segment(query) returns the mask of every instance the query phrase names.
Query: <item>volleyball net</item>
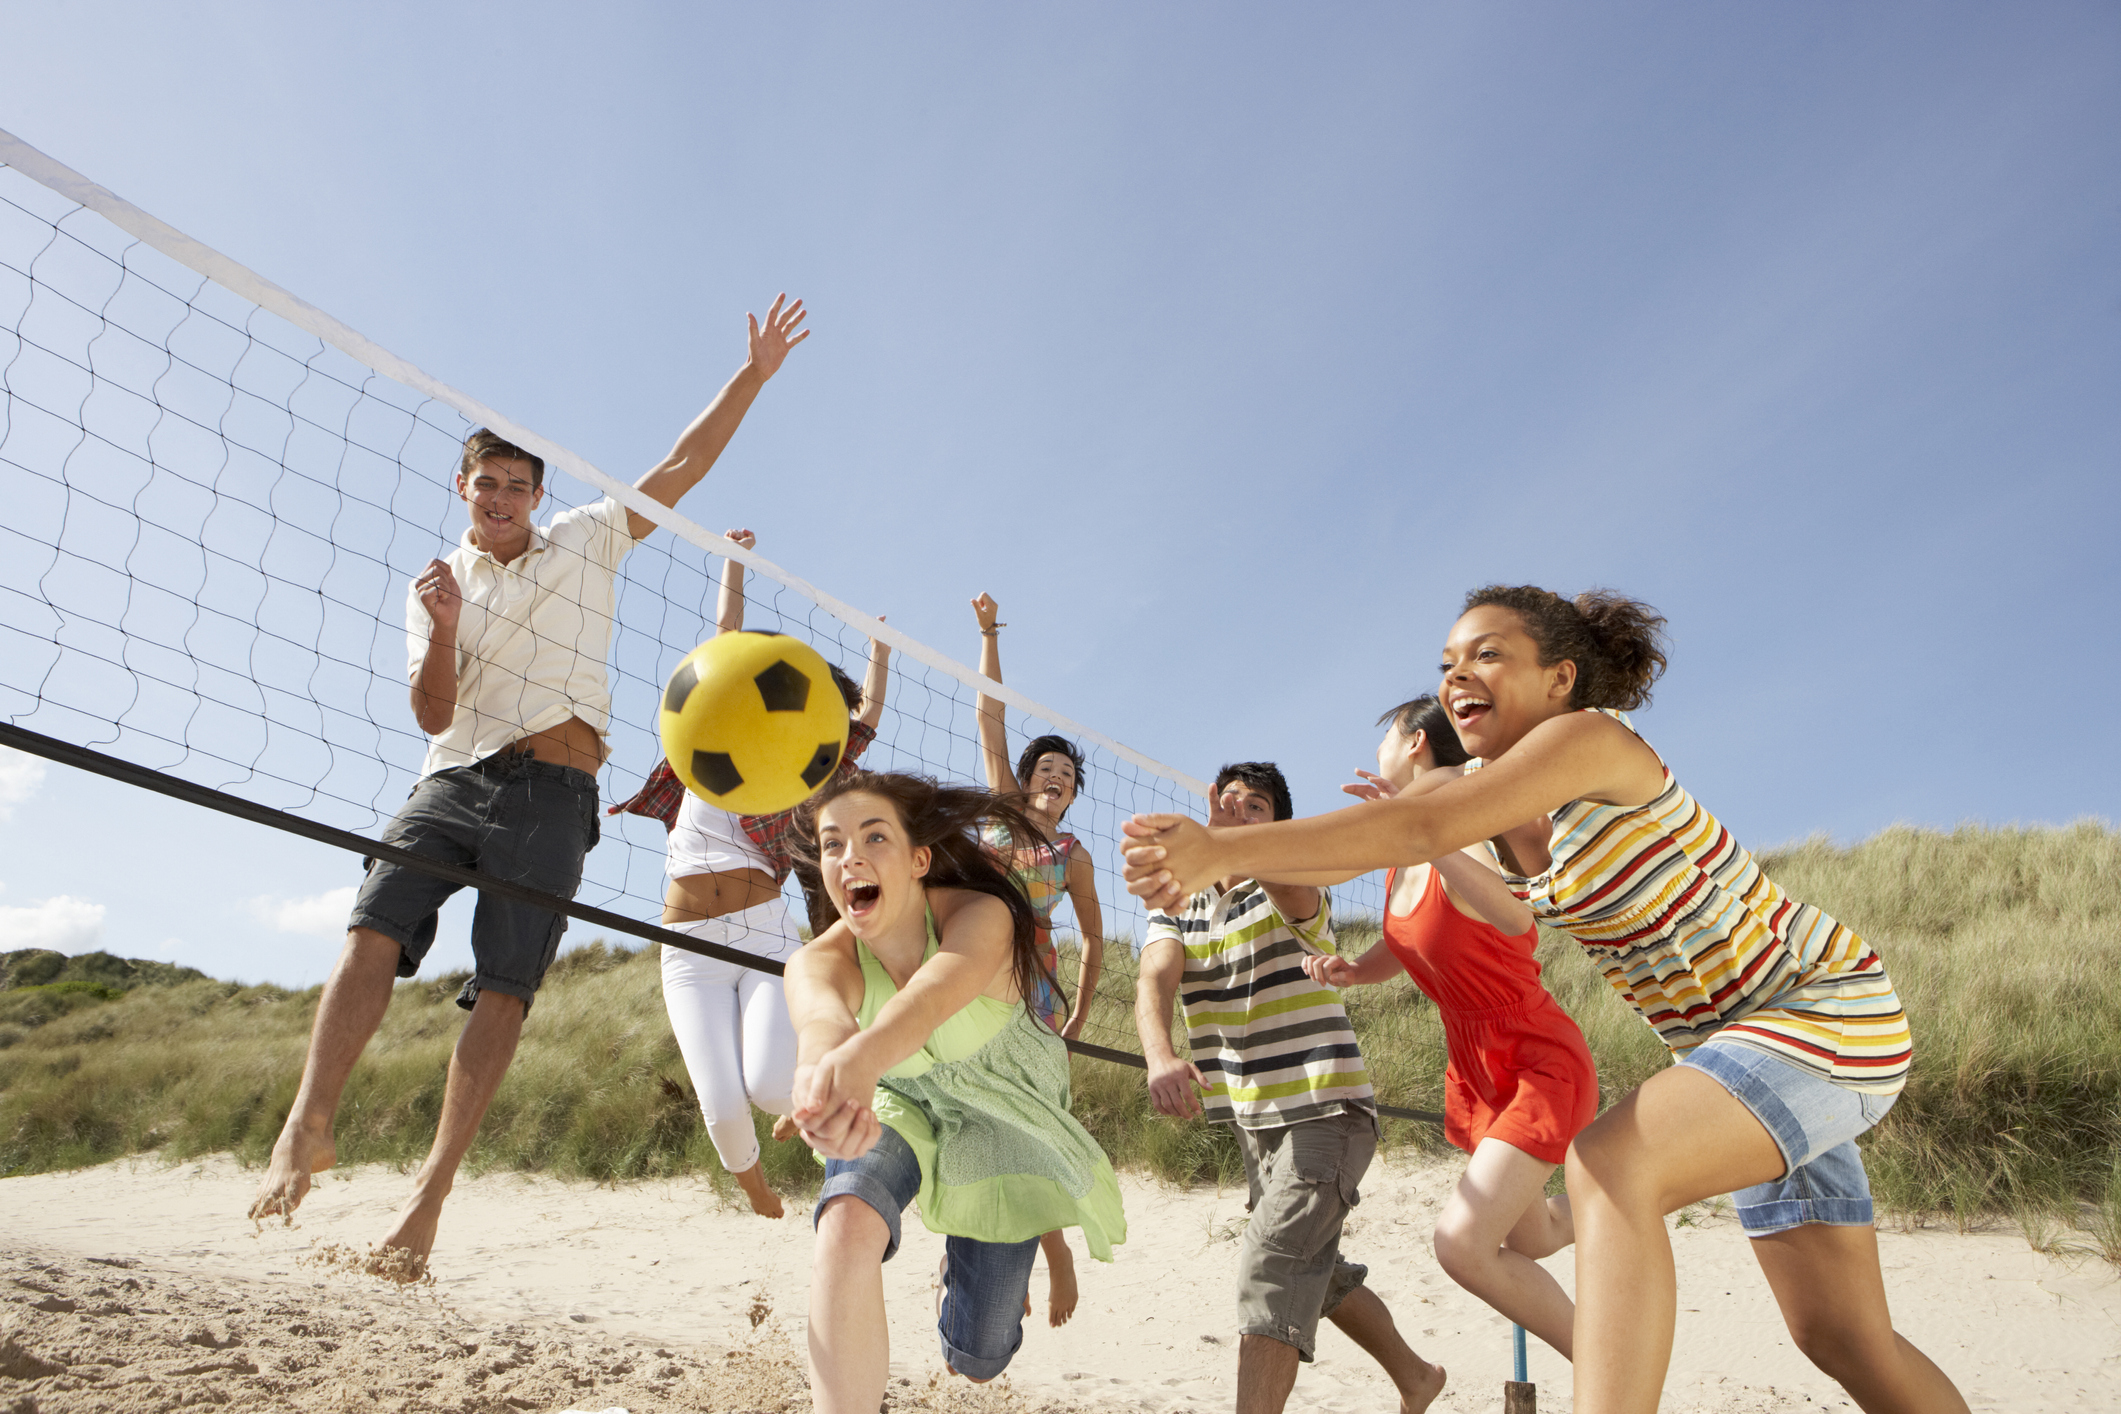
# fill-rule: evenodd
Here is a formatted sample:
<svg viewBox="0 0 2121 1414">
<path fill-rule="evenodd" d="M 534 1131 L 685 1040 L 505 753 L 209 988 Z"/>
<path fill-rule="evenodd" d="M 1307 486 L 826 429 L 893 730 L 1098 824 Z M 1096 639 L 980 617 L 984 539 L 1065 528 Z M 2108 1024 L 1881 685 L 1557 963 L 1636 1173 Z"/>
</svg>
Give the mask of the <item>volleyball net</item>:
<svg viewBox="0 0 2121 1414">
<path fill-rule="evenodd" d="M 984 784 L 976 698 L 984 692 L 1007 706 L 1011 754 L 1045 732 L 1070 738 L 1086 756 L 1081 790 L 1064 823 L 1094 862 L 1108 961 L 1081 1038 L 1098 1051 L 1136 1053 L 1130 954 L 1143 937 L 1144 913 L 1120 882 L 1121 823 L 1138 811 L 1202 812 L 1208 785 L 979 673 L 693 521 L 497 411 L 426 374 L 291 294 L 0 131 L 0 505 L 0 717 L 9 744 L 351 850 L 371 845 L 416 782 L 428 744 L 409 709 L 405 617 L 409 581 L 460 541 L 466 514 L 452 484 L 465 436 L 482 425 L 546 460 L 546 495 L 538 520 L 609 497 L 659 524 L 620 561 L 608 674 L 613 710 L 600 793 L 606 804 L 631 798 L 661 758 L 656 713 L 666 677 L 682 655 L 713 634 L 723 563 L 744 565 L 745 627 L 792 634 L 861 683 L 873 640 L 891 649 L 882 716 L 861 765 Z M 667 835 L 655 818 L 606 814 L 571 913 L 591 926 L 687 945 L 659 929 Z M 1375 919 L 1383 906 L 1374 877 L 1335 892 L 1341 920 Z M 1072 991 L 1079 935 L 1065 903 L 1055 920 L 1064 982 Z M 1008 648 L 1016 672 L 1035 673 L 1036 645 L 1019 631 Z"/>
</svg>

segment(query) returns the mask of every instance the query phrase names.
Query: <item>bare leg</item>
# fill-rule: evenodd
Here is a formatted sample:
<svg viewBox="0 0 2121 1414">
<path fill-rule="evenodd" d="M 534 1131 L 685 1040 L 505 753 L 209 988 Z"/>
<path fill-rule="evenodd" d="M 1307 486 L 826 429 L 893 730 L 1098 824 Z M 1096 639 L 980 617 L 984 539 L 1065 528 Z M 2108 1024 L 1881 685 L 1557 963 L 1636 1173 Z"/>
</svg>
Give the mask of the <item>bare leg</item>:
<svg viewBox="0 0 2121 1414">
<path fill-rule="evenodd" d="M 399 943 L 367 928 L 352 928 L 319 1000 L 300 1088 L 272 1151 L 268 1167 L 248 1214 L 254 1219 L 294 1213 L 310 1188 L 312 1174 L 330 1168 L 335 1161 L 333 1119 L 350 1072 L 387 1011 L 401 950 Z"/>
<path fill-rule="evenodd" d="M 1078 1290 L 1072 1254 L 1066 1243 L 1064 1231 L 1056 1230 L 1042 1235 L 1041 1250 L 1046 1260 L 1049 1278 L 1049 1325 L 1055 1327 L 1064 1326 L 1072 1316 L 1078 1302 Z"/>
<path fill-rule="evenodd" d="M 1566 1205 L 1556 1211 L 1542 1193 L 1553 1166 L 1497 1138 L 1482 1139 L 1439 1219 L 1434 1236 L 1437 1261 L 1454 1281 L 1567 1357 L 1571 1354 L 1574 1306 L 1557 1281 L 1533 1257 L 1551 1254 L 1574 1236 Z"/>
<path fill-rule="evenodd" d="M 1719 1083 L 1694 1069 L 1674 1066 L 1651 1077 L 1580 1134 L 1569 1150 L 1567 1168 L 1577 1241 L 1577 1310 L 1572 1334 L 1576 1414 L 1655 1414 L 1669 1362 L 1676 1314 L 1676 1281 L 1665 1215 L 1692 1202 L 1776 1178 L 1785 1171 L 1780 1151 L 1761 1123 Z"/>
<path fill-rule="evenodd" d="M 808 1328 L 810 1386 L 815 1414 L 875 1414 L 883 1402 L 888 1370 L 889 1341 L 881 1269 L 884 1253 L 889 1244 L 889 1229 L 874 1208 L 860 1199 L 842 1195 L 828 1201 L 817 1222 Z"/>
<path fill-rule="evenodd" d="M 1402 1414 L 1421 1414 L 1441 1393 L 1447 1377 L 1443 1367 L 1423 1360 L 1401 1337 L 1386 1305 L 1367 1286 L 1352 1290 L 1328 1316 L 1342 1332 L 1380 1364 L 1400 1392 Z"/>
<path fill-rule="evenodd" d="M 416 1176 L 414 1190 L 380 1247 L 408 1252 L 422 1269 L 433 1244 L 443 1201 L 451 1190 L 458 1169 L 514 1056 L 527 1008 L 520 999 L 490 990 L 481 990 L 450 1061 L 442 1111 L 434 1144 Z"/>
<path fill-rule="evenodd" d="M 1295 1382 L 1300 1356 L 1296 1347 L 1267 1336 L 1245 1334 L 1240 1337 L 1236 1414 L 1281 1414 Z"/>
<path fill-rule="evenodd" d="M 1969 1406 L 1945 1374 L 1892 1327 L 1873 1228 L 1813 1224 L 1752 1240 L 1754 1253 L 1767 1277 L 1795 1342 L 1818 1368 L 1840 1384 L 1867 1414 L 1914 1414 L 1918 1411 L 1965 1414 Z"/>
<path fill-rule="evenodd" d="M 749 1168 L 732 1175 L 745 1194 L 755 1214 L 777 1220 L 785 1215 L 781 1198 L 771 1187 L 764 1176 L 762 1164 L 756 1163 Z"/>
</svg>

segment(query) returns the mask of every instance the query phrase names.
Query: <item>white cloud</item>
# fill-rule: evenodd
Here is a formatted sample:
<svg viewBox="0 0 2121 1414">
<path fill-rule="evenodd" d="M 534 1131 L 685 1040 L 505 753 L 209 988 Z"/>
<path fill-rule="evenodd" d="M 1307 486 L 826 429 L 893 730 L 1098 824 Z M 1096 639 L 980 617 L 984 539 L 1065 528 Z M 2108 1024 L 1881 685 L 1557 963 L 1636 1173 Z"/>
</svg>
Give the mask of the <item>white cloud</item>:
<svg viewBox="0 0 2121 1414">
<path fill-rule="evenodd" d="M 106 910 L 104 905 L 61 895 L 24 907 L 0 907 L 0 951 L 34 948 L 47 949 L 71 955 L 100 948 Z"/>
<path fill-rule="evenodd" d="M 0 746 L 0 824 L 11 819 L 14 806 L 29 801 L 42 786 L 46 773 L 46 763 L 40 758 Z"/>
<path fill-rule="evenodd" d="M 345 932 L 357 890 L 357 886 L 349 885 L 312 896 L 297 898 L 259 896 L 249 901 L 250 912 L 258 921 L 281 932 L 311 936 L 337 937 Z"/>
</svg>

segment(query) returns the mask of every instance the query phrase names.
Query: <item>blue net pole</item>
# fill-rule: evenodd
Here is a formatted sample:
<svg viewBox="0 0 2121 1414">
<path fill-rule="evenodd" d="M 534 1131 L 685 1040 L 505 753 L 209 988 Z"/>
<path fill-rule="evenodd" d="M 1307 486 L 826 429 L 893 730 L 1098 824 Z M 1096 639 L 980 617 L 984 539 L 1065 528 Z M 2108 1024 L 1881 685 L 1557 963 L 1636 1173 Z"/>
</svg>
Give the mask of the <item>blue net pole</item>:
<svg viewBox="0 0 2121 1414">
<path fill-rule="evenodd" d="M 1528 1382 L 1528 1375 L 1526 1333 L 1524 1327 L 1513 1323 L 1513 1331 L 1512 1335 L 1514 1380 L 1519 1383 Z"/>
</svg>

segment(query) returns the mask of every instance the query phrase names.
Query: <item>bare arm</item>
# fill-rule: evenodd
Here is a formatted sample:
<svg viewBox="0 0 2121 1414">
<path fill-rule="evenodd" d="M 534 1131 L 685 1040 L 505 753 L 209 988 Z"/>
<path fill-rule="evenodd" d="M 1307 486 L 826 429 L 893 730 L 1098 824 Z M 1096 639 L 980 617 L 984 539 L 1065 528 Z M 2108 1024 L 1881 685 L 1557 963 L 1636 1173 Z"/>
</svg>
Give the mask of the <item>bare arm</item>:
<svg viewBox="0 0 2121 1414">
<path fill-rule="evenodd" d="M 854 992 L 842 996 L 845 1013 L 806 993 L 807 1011 L 798 1014 L 795 962 L 789 963 L 789 1011 L 798 1028 L 799 1054 L 794 1086 L 795 1118 L 812 1147 L 829 1157 L 858 1157 L 876 1140 L 872 1132 L 854 1148 L 864 1129 L 843 1138 L 838 1117 L 868 1109 L 880 1076 L 922 1046 L 938 1025 L 995 984 L 1011 956 L 1013 921 L 1006 904 L 987 895 L 936 889 L 929 896 L 935 906 L 941 947 L 878 1012 L 868 1029 L 854 1030 L 851 1024 L 860 999 L 858 974 Z M 836 942 L 845 930 L 844 922 L 827 931 L 820 942 Z M 846 954 L 852 959 L 851 933 L 847 933 Z"/>
<path fill-rule="evenodd" d="M 1293 924 L 1307 923 L 1317 915 L 1321 906 L 1322 889 L 1307 883 L 1261 883 L 1269 898 L 1285 920 Z"/>
<path fill-rule="evenodd" d="M 880 1137 L 881 1127 L 868 1103 L 872 1090 L 857 1100 L 834 1092 L 828 1075 L 821 1085 L 820 1066 L 859 1031 L 856 1015 L 863 987 L 859 964 L 854 959 L 852 933 L 840 922 L 789 958 L 784 972 L 784 993 L 799 1046 L 793 1086 L 794 1117 L 807 1143 L 829 1157 L 859 1157 Z"/>
<path fill-rule="evenodd" d="M 868 662 L 862 689 L 862 706 L 857 719 L 873 730 L 880 724 L 888 682 L 888 668 L 891 649 L 888 645 L 877 639 L 871 639 Z M 878 622 L 884 622 L 884 616 L 878 614 Z"/>
<path fill-rule="evenodd" d="M 1402 972 L 1399 960 L 1381 940 L 1357 959 L 1351 960 L 1334 955 L 1307 953 L 1301 963 L 1306 975 L 1323 984 L 1338 988 L 1381 983 Z"/>
<path fill-rule="evenodd" d="M 1432 865 L 1444 881 L 1456 904 L 1472 912 L 1505 934 L 1519 935 L 1534 924 L 1535 917 L 1528 905 L 1516 897 L 1503 882 L 1498 870 L 1486 861 L 1487 850 L 1477 846 L 1466 850 L 1452 851 L 1438 857 Z"/>
<path fill-rule="evenodd" d="M 1178 939 L 1164 936 L 1149 943 L 1141 954 L 1134 1016 L 1148 1071 L 1148 1087 L 1153 1107 L 1160 1113 L 1174 1117 L 1195 1117 L 1202 1113 L 1199 1095 L 1208 1085 L 1196 1066 L 1177 1057 L 1171 1038 L 1172 1011 L 1184 969 L 1185 953 Z"/>
<path fill-rule="evenodd" d="M 1079 850 L 1070 857 L 1067 873 L 1067 891 L 1072 905 L 1080 939 L 1081 959 L 1071 1011 L 1061 1033 L 1065 1039 L 1079 1039 L 1095 998 L 1095 990 L 1102 971 L 1103 941 L 1101 907 L 1095 891 L 1095 866 L 1088 853 Z"/>
<path fill-rule="evenodd" d="M 741 561 L 725 557 L 717 600 L 716 635 L 742 631 L 744 624 L 746 601 L 743 591 L 745 568 Z M 725 538 L 746 549 L 755 548 L 756 536 L 749 529 L 733 529 L 725 533 Z"/>
<path fill-rule="evenodd" d="M 1009 759 L 1004 705 L 999 700 L 981 693 L 975 698 L 984 767 L 989 789 L 996 792 L 1016 793 L 1022 790 Z M 983 593 L 971 601 L 982 638 L 979 668 L 981 675 L 998 683 L 1002 681 L 998 649 L 998 606 L 990 595 Z"/>
<path fill-rule="evenodd" d="M 1662 773 L 1653 753 L 1622 725 L 1596 714 L 1573 713 L 1540 723 L 1500 759 L 1477 772 L 1427 792 L 1366 803 L 1321 816 L 1234 828 L 1211 829 L 1180 815 L 1139 816 L 1125 825 L 1128 888 L 1153 908 L 1173 908 L 1217 876 L 1278 876 L 1290 870 L 1368 869 L 1425 862 L 1506 831 L 1579 798 L 1639 806 L 1662 790 Z"/>
<path fill-rule="evenodd" d="M 458 683 L 456 639 L 462 604 L 460 589 L 447 562 L 438 559 L 432 561 L 413 584 L 430 623 L 425 652 L 410 685 L 410 705 L 417 724 L 429 736 L 439 735 L 450 727 L 455 714 Z"/>
<path fill-rule="evenodd" d="M 779 295 L 771 307 L 763 330 L 754 316 L 747 315 L 749 345 L 746 361 L 710 404 L 682 433 L 670 454 L 636 483 L 636 488 L 666 507 L 672 506 L 703 479 L 729 443 L 762 387 L 779 369 L 789 350 L 808 337 L 809 331 L 795 332 L 807 314 L 800 299 L 784 308 L 785 295 Z M 655 530 L 655 521 L 629 510 L 627 527 L 634 540 L 643 539 Z"/>
</svg>

